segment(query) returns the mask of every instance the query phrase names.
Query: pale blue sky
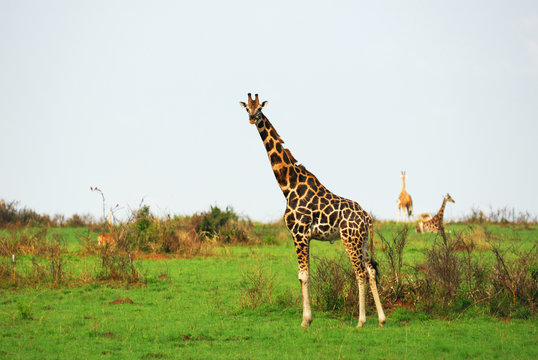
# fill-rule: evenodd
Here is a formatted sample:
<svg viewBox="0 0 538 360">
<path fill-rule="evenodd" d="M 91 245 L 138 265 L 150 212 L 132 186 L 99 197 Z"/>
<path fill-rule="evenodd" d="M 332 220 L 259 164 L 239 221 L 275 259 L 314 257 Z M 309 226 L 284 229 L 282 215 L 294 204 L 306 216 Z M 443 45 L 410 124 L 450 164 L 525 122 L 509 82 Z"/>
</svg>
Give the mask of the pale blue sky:
<svg viewBox="0 0 538 360">
<path fill-rule="evenodd" d="M 357 202 L 381 219 L 396 219 L 396 200 L 401 189 L 400 170 L 406 170 L 416 213 L 438 210 L 444 193 L 449 192 L 457 203 L 448 205 L 447 216 L 457 218 L 476 206 L 485 210 L 507 206 L 538 215 L 538 145 L 538 1 L 270 1 L 263 3 L 248 1 L 0 1 L 0 197 L 48 214 L 101 213 L 100 197 L 88 188 L 95 185 L 104 190 L 109 206 L 119 203 L 124 212 L 137 206 L 143 197 L 157 214 L 187 214 L 208 209 L 210 205 L 233 206 L 237 212 L 257 220 L 276 220 L 282 215 L 286 202 L 276 183 L 258 133 L 239 104 L 249 91 L 270 102 L 264 111 L 299 162 L 305 165 L 333 192 Z"/>
</svg>

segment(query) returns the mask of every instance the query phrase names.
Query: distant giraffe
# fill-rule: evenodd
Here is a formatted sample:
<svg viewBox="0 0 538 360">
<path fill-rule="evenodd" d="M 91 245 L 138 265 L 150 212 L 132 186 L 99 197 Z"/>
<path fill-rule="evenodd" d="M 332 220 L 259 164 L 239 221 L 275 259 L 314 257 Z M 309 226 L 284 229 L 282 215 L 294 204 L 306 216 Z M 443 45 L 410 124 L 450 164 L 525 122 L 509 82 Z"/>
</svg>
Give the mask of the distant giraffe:
<svg viewBox="0 0 538 360">
<path fill-rule="evenodd" d="M 100 233 L 97 238 L 98 246 L 101 247 L 112 247 L 115 243 L 114 235 L 110 233 Z"/>
<path fill-rule="evenodd" d="M 454 203 L 455 202 L 448 193 L 447 193 L 443 199 L 442 205 L 440 209 L 436 215 L 432 218 L 428 220 L 418 220 L 416 231 L 422 233 L 428 232 L 435 233 L 443 233 L 444 231 L 443 217 L 444 213 L 444 209 L 447 201 Z"/>
<path fill-rule="evenodd" d="M 298 277 L 300 282 L 303 301 L 303 318 L 301 326 L 308 327 L 313 320 L 311 307 L 309 261 L 309 253 L 310 239 L 335 242 L 340 237 L 353 266 L 359 287 L 359 319 L 357 327 L 361 327 L 366 320 L 365 309 L 365 283 L 368 276 L 371 291 L 376 305 L 380 328 L 384 325 L 386 319 L 381 304 L 377 289 L 376 278 L 376 263 L 368 257 L 367 248 L 368 233 L 373 243 L 373 224 L 370 215 L 356 203 L 333 194 L 322 185 L 316 177 L 303 166 L 298 164 L 289 150 L 283 147 L 283 141 L 262 111 L 267 101 L 260 103 L 257 93 L 254 100 L 248 93 L 248 104 L 240 102 L 241 106 L 247 110 L 251 124 L 255 124 L 268 155 L 276 179 L 286 199 L 286 209 L 284 217 L 287 226 L 293 237 L 298 261 Z"/>
<path fill-rule="evenodd" d="M 401 171 L 401 175 L 403 186 L 397 202 L 398 206 L 398 221 L 400 221 L 400 213 L 403 209 L 404 214 L 407 218 L 408 221 L 412 215 L 413 207 L 412 199 L 410 195 L 406 192 L 405 185 L 406 172 L 405 171 Z"/>
<path fill-rule="evenodd" d="M 102 233 L 98 235 L 97 240 L 98 246 L 104 248 L 111 248 L 115 246 L 116 242 L 116 240 L 114 236 L 114 230 L 112 224 L 113 224 L 112 220 L 112 210 L 110 210 L 110 213 L 108 225 L 110 232 L 111 233 Z"/>
</svg>

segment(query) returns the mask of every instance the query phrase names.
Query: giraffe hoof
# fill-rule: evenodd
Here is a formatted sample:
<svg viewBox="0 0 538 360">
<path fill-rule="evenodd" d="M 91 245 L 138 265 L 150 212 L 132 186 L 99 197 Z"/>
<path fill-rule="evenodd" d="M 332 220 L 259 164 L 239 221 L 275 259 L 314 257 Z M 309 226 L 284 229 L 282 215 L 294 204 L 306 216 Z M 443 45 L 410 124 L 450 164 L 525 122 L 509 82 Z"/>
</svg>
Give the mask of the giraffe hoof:
<svg viewBox="0 0 538 360">
<path fill-rule="evenodd" d="M 384 327 L 386 320 L 383 320 L 379 322 L 379 327 L 382 328 Z"/>
<path fill-rule="evenodd" d="M 356 327 L 358 328 L 362 328 L 365 322 L 365 320 L 359 320 L 359 321 Z"/>
<path fill-rule="evenodd" d="M 301 327 L 305 328 L 305 329 L 309 327 L 312 321 L 313 320 L 303 320 L 302 324 L 301 322 Z"/>
</svg>

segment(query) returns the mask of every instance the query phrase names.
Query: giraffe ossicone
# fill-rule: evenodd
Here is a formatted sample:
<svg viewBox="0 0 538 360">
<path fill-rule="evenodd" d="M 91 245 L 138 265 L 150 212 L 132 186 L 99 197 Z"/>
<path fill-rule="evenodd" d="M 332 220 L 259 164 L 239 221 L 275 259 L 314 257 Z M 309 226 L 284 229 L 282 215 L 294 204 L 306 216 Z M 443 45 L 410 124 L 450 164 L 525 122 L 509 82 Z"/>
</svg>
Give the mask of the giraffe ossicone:
<svg viewBox="0 0 538 360">
<path fill-rule="evenodd" d="M 239 103 L 248 112 L 250 124 L 255 124 L 268 155 L 273 172 L 286 200 L 286 208 L 284 216 L 287 227 L 293 236 L 298 263 L 298 274 L 303 302 L 303 320 L 301 326 L 308 327 L 313 321 L 310 292 L 309 253 L 311 239 L 334 242 L 337 238 L 341 239 L 354 269 L 359 288 L 359 319 L 357 327 L 361 327 L 366 320 L 365 305 L 365 284 L 368 279 L 378 314 L 379 326 L 383 326 L 386 320 L 378 293 L 376 279 L 377 266 L 373 258 L 373 222 L 369 214 L 357 203 L 334 194 L 324 187 L 316 177 L 303 166 L 299 165 L 289 150 L 283 147 L 284 143 L 272 125 L 262 112 L 268 101 L 260 103 L 258 93 L 253 100 L 249 92 L 247 103 Z M 370 237 L 370 259 L 367 253 L 368 234 Z"/>
</svg>

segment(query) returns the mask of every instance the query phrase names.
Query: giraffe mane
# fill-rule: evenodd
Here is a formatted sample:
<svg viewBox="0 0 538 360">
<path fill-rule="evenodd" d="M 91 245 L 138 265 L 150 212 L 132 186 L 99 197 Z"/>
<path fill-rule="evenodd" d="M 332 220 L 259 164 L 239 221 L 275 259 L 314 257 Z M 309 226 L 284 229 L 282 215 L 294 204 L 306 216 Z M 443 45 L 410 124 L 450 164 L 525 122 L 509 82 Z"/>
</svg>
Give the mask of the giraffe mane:
<svg viewBox="0 0 538 360">
<path fill-rule="evenodd" d="M 283 147 L 283 151 L 285 155 L 288 159 L 290 163 L 300 168 L 301 169 L 306 171 L 311 174 L 305 167 L 304 165 L 300 164 L 297 163 L 297 161 L 288 148 Z M 278 136 L 277 140 L 279 143 L 284 144 L 284 141 L 279 137 Z M 311 175 L 315 177 L 313 174 Z"/>
<path fill-rule="evenodd" d="M 271 124 L 272 132 L 273 130 L 276 136 L 275 139 L 276 142 L 281 144 L 283 151 L 285 155 L 288 159 L 291 164 L 306 172 L 317 180 L 318 184 L 320 182 L 319 181 L 315 175 L 313 174 L 308 170 L 307 170 L 305 166 L 296 162 L 298 162 L 292 154 L 290 150 L 284 146 L 284 141 L 280 136 L 274 127 Z M 270 120 L 263 114 L 262 114 L 264 118 L 268 121 Z"/>
<path fill-rule="evenodd" d="M 297 161 L 292 154 L 290 150 L 285 147 L 284 146 L 284 141 L 274 127 L 271 124 L 272 131 L 274 131 L 276 138 L 275 140 L 276 142 L 281 144 L 284 154 L 286 155 L 288 159 L 293 165 L 297 165 Z M 268 120 L 265 116 L 263 117 Z"/>
<path fill-rule="evenodd" d="M 303 164 L 298 164 L 297 161 L 289 149 L 282 146 L 283 147 L 283 151 L 285 155 L 288 159 L 291 164 L 305 171 L 312 176 L 317 179 L 317 177 L 309 171 L 306 168 Z M 280 144 L 284 145 L 284 141 L 279 137 L 278 136 L 277 140 Z"/>
<path fill-rule="evenodd" d="M 295 165 L 297 162 L 297 161 L 291 153 L 289 149 L 285 148 L 283 149 L 285 154 L 291 163 Z M 283 144 L 283 141 L 282 142 Z"/>
</svg>

